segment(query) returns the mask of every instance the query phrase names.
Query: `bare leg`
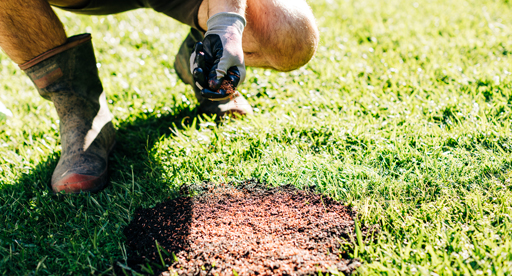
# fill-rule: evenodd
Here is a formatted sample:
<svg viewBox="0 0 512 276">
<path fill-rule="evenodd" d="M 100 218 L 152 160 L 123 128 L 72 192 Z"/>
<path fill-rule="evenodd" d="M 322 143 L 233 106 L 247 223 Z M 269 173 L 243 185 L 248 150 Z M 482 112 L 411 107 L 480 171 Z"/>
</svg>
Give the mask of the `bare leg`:
<svg viewBox="0 0 512 276">
<path fill-rule="evenodd" d="M 10 0 L 0 0 L 0 46 L 13 61 L 19 64 L 24 63 L 41 54 L 65 43 L 67 38 L 62 24 L 46 0 L 26 0 L 22 1 Z"/>
<path fill-rule="evenodd" d="M 316 50 L 319 38 L 319 35 L 315 20 L 310 8 L 304 0 L 247 0 L 246 16 L 247 24 L 243 36 L 243 46 L 246 65 L 258 67 L 271 68 L 281 71 L 289 71 L 297 68 L 307 63 L 311 58 Z M 207 1 L 203 1 L 200 7 L 198 15 L 200 27 L 204 29 L 208 29 L 206 23 L 211 12 L 208 9 Z"/>
<path fill-rule="evenodd" d="M 108 155 L 115 142 L 115 131 L 111 122 L 112 116 L 108 109 L 105 94 L 98 76 L 95 57 L 90 34 L 85 34 L 67 38 L 62 24 L 46 0 L 0 0 L 0 46 L 14 62 L 18 63 L 20 67 L 32 80 L 41 96 L 53 102 L 60 120 L 60 132 L 62 147 L 61 157 L 52 176 L 51 185 L 54 192 L 77 193 L 83 191 L 96 192 L 103 188 L 107 181 L 107 169 Z"/>
</svg>

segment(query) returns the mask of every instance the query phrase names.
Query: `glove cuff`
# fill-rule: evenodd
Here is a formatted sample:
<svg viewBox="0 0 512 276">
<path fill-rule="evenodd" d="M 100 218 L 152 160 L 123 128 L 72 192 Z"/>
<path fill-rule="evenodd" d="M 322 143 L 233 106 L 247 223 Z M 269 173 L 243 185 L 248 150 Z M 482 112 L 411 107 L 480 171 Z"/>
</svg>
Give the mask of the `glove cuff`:
<svg viewBox="0 0 512 276">
<path fill-rule="evenodd" d="M 219 34 L 219 32 L 225 31 L 227 27 L 233 27 L 238 30 L 241 35 L 246 25 L 246 19 L 242 15 L 232 12 L 220 12 L 212 16 L 208 19 L 207 24 L 208 29 L 205 36 L 211 33 L 214 34 Z"/>
</svg>

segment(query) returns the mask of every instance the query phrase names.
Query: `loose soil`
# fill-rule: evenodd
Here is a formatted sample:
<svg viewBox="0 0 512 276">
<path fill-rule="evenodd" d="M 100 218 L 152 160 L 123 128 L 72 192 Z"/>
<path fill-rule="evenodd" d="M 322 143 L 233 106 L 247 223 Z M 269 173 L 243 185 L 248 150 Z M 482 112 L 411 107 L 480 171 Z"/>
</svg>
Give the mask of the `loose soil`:
<svg viewBox="0 0 512 276">
<path fill-rule="evenodd" d="M 229 80 L 223 80 L 221 85 L 220 90 L 225 90 L 227 95 L 231 95 L 235 93 L 236 91 L 231 81 Z"/>
<path fill-rule="evenodd" d="M 171 264 L 163 275 L 175 274 L 184 275 L 236 275 L 233 271 L 240 275 L 316 275 L 319 271 L 326 272 L 337 270 L 346 274 L 351 273 L 359 264 L 357 260 L 342 259 L 345 254 L 341 249 L 341 245 L 354 238 L 354 222 L 351 208 L 322 195 L 309 191 L 299 190 L 292 186 L 284 186 L 276 188 L 268 188 L 256 181 L 250 180 L 235 186 L 229 184 L 217 186 L 207 183 L 194 187 L 188 187 L 183 194 L 197 193 L 195 196 L 183 196 L 157 205 L 153 208 L 137 210 L 132 221 L 124 230 L 131 253 L 130 266 L 147 262 L 157 264 L 161 263 L 159 250 L 166 264 Z"/>
<path fill-rule="evenodd" d="M 227 95 L 233 95 L 236 91 L 232 81 L 230 79 L 226 78 L 225 77 L 222 81 L 222 83 L 219 90 L 225 90 Z M 230 71 L 228 71 L 229 76 L 230 75 L 233 75 L 239 78 L 240 76 Z"/>
</svg>

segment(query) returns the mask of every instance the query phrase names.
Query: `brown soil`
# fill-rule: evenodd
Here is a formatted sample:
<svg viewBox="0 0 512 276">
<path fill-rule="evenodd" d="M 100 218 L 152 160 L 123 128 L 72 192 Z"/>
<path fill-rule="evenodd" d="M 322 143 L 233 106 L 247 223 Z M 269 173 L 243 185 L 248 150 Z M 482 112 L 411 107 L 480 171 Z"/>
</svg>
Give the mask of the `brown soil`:
<svg viewBox="0 0 512 276">
<path fill-rule="evenodd" d="M 197 195 L 180 197 L 170 201 L 159 204 L 153 208 L 137 210 L 133 220 L 124 230 L 128 244 L 132 251 L 132 264 L 148 262 L 157 264 L 161 263 L 156 241 L 159 245 L 161 254 L 166 264 L 171 264 L 166 274 L 193 275 L 234 275 L 233 270 L 239 275 L 316 275 L 318 271 L 327 272 L 334 269 L 347 274 L 353 271 L 360 263 L 355 260 L 342 259 L 343 253 L 340 248 L 341 244 L 353 238 L 353 214 L 350 208 L 325 196 L 309 191 L 303 191 L 290 186 L 284 186 L 277 188 L 266 188 L 263 184 L 250 180 L 235 187 L 230 184 L 218 187 L 205 183 L 200 186 L 190 188 L 185 192 L 196 191 Z"/>
<path fill-rule="evenodd" d="M 229 80 L 223 80 L 220 89 L 221 89 L 225 90 L 227 95 L 231 95 L 235 93 L 236 91 L 231 81 Z"/>
<path fill-rule="evenodd" d="M 234 86 L 231 80 L 225 79 L 223 79 L 222 83 L 219 90 L 221 89 L 225 90 L 227 95 L 231 95 L 235 93 L 236 91 Z M 236 77 L 240 77 L 238 75 L 230 71 L 228 71 L 228 74 L 238 76 Z"/>
</svg>

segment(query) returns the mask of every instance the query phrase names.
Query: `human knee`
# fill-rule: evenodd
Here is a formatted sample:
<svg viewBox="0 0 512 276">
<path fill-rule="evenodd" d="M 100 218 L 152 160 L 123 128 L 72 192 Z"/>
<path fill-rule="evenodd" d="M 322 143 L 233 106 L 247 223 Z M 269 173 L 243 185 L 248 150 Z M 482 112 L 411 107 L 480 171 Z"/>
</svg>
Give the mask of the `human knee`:
<svg viewBox="0 0 512 276">
<path fill-rule="evenodd" d="M 255 32 L 259 33 L 257 40 L 259 41 L 260 49 L 270 67 L 279 71 L 290 71 L 298 68 L 308 63 L 316 51 L 319 39 L 319 34 L 315 19 L 309 7 L 305 1 L 289 0 L 282 0 L 280 1 L 272 1 L 274 5 L 271 10 L 264 13 L 257 13 L 256 15 L 248 14 L 250 20 L 256 23 Z"/>
</svg>

